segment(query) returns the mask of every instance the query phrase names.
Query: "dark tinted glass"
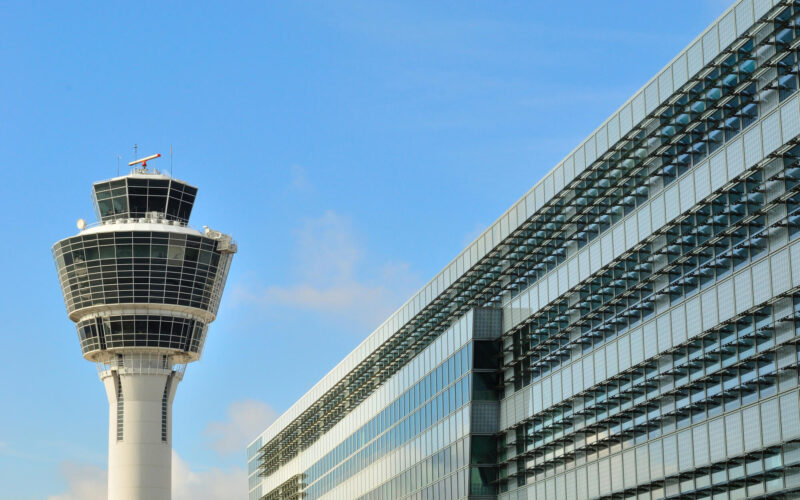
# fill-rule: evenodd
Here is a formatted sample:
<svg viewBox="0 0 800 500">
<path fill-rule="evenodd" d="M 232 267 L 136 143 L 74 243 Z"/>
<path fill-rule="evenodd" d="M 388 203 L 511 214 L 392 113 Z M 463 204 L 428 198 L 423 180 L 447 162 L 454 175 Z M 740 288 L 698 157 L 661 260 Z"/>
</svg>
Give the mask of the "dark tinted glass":
<svg viewBox="0 0 800 500">
<path fill-rule="evenodd" d="M 153 212 L 169 220 L 175 220 L 185 223 L 189 220 L 197 192 L 197 188 L 172 179 L 154 179 L 131 177 L 111 182 L 101 182 L 93 185 L 93 191 L 97 214 L 101 221 L 131 218 L 142 218 Z"/>
</svg>

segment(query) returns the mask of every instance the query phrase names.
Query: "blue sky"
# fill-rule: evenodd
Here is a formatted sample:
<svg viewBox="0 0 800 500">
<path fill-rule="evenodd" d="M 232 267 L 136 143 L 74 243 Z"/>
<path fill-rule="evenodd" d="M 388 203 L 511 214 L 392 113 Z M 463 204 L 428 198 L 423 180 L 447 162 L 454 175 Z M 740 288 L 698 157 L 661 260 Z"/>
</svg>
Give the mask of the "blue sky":
<svg viewBox="0 0 800 500">
<path fill-rule="evenodd" d="M 0 199 L 5 229 L 0 307 L 4 316 L 0 376 L 0 499 L 89 499 L 103 482 L 106 455 L 107 402 L 94 365 L 82 359 L 73 325 L 67 319 L 50 253 L 51 243 L 76 233 L 76 218 L 94 219 L 88 190 L 92 182 L 117 175 L 117 155 L 124 165 L 133 158 L 134 142 L 142 154 L 174 152 L 173 174 L 201 188 L 191 222 L 233 234 L 239 244 L 218 320 L 212 325 L 202 361 L 189 366 L 174 403 L 175 500 L 244 497 L 244 445 L 316 382 L 406 298 L 428 280 L 720 14 L 728 2 L 685 0 L 666 2 L 230 2 L 65 3 L 8 1 L 0 3 L 0 156 L 3 168 Z M 166 157 L 151 165 L 169 169 Z"/>
</svg>

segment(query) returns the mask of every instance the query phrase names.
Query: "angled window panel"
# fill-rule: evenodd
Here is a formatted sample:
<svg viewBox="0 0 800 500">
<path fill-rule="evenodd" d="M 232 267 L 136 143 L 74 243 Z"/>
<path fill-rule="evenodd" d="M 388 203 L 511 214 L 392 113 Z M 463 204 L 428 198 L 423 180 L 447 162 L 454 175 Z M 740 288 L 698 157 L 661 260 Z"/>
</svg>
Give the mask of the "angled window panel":
<svg viewBox="0 0 800 500">
<path fill-rule="evenodd" d="M 771 265 L 772 283 L 772 294 L 775 295 L 781 294 L 787 291 L 791 286 L 791 275 L 785 271 L 790 268 L 789 263 L 789 254 L 787 249 L 784 249 L 770 256 Z"/>
<path fill-rule="evenodd" d="M 561 372 L 562 382 L 561 381 L 563 394 L 564 399 L 571 398 L 574 394 L 573 389 L 572 370 L 570 366 L 566 366 Z M 529 415 L 533 415 L 530 412 Z"/>
<path fill-rule="evenodd" d="M 543 281 L 537 286 L 538 306 L 539 309 L 543 308 L 549 302 L 548 297 L 547 282 Z"/>
<path fill-rule="evenodd" d="M 618 357 L 619 369 L 621 372 L 627 370 L 632 366 L 631 362 L 630 349 L 630 335 L 626 335 L 619 339 L 617 343 Z"/>
<path fill-rule="evenodd" d="M 704 60 L 705 64 L 710 64 L 719 53 L 719 48 L 718 25 L 714 25 L 703 37 L 703 44 Z"/>
<path fill-rule="evenodd" d="M 696 467 L 701 467 L 709 464 L 708 433 L 707 425 L 704 422 L 703 424 L 693 427 L 692 432 L 694 457 Z"/>
<path fill-rule="evenodd" d="M 673 309 L 670 313 L 671 317 L 671 321 L 673 341 L 674 345 L 679 345 L 685 342 L 687 338 L 686 321 L 685 308 L 680 306 Z"/>
<path fill-rule="evenodd" d="M 755 19 L 759 19 L 766 14 L 772 6 L 772 0 L 753 0 L 753 4 L 754 12 Z"/>
<path fill-rule="evenodd" d="M 590 272 L 593 273 L 597 272 L 601 266 L 601 249 L 599 241 L 594 241 L 589 248 L 590 257 L 591 261 L 590 266 Z"/>
<path fill-rule="evenodd" d="M 533 191 L 530 191 L 526 196 L 526 215 L 529 219 L 536 211 L 536 206 L 535 195 Z M 485 246 L 485 241 L 484 244 Z"/>
<path fill-rule="evenodd" d="M 632 128 L 633 124 L 632 119 L 632 108 L 631 103 L 627 103 L 622 109 L 619 114 L 620 126 L 620 136 L 623 137 L 628 134 Z"/>
<path fill-rule="evenodd" d="M 800 109 L 798 106 L 798 97 L 794 97 L 782 105 L 780 113 L 781 115 L 782 141 L 785 143 L 797 137 L 800 133 Z"/>
<path fill-rule="evenodd" d="M 754 305 L 757 305 L 767 301 L 772 296 L 772 289 L 770 281 L 771 274 L 769 265 L 770 259 L 764 259 L 752 266 L 753 296 Z"/>
<path fill-rule="evenodd" d="M 781 145 L 780 120 L 780 112 L 774 112 L 765 118 L 762 123 L 763 148 L 766 154 L 772 153 L 774 151 Z"/>
<path fill-rule="evenodd" d="M 753 0 L 743 0 L 735 7 L 736 29 L 737 37 L 742 35 L 754 24 L 753 11 Z"/>
<path fill-rule="evenodd" d="M 624 225 L 618 223 L 613 229 L 613 236 L 614 258 L 618 257 L 626 250 L 625 231 Z"/>
<path fill-rule="evenodd" d="M 778 399 L 772 399 L 760 404 L 761 414 L 761 421 L 763 445 L 767 446 L 780 443 L 781 439 L 779 416 Z"/>
<path fill-rule="evenodd" d="M 678 448 L 679 470 L 682 472 L 687 471 L 694 468 L 691 429 L 686 430 L 678 433 L 677 438 Z"/>
<path fill-rule="evenodd" d="M 623 452 L 622 456 L 623 464 L 624 487 L 626 489 L 635 487 L 637 483 L 636 472 L 636 463 L 635 450 L 630 449 Z"/>
<path fill-rule="evenodd" d="M 632 99 L 632 111 L 633 123 L 638 125 L 645 117 L 645 111 L 644 92 L 640 92 Z"/>
<path fill-rule="evenodd" d="M 727 179 L 733 179 L 744 171 L 745 165 L 744 166 L 743 138 L 738 138 L 726 147 L 727 171 Z"/>
<path fill-rule="evenodd" d="M 709 173 L 709 162 L 705 162 L 697 167 L 694 172 L 696 196 L 696 200 L 702 200 L 711 194 L 711 183 Z"/>
<path fill-rule="evenodd" d="M 535 195 L 535 210 L 540 210 L 542 206 L 544 206 L 545 199 L 543 182 L 538 182 L 534 189 Z"/>
<path fill-rule="evenodd" d="M 789 250 L 790 254 L 790 266 L 792 278 L 792 286 L 800 286 L 800 242 L 796 242 L 791 246 Z"/>
<path fill-rule="evenodd" d="M 601 239 L 602 255 L 602 265 L 605 266 L 612 260 L 613 256 L 613 247 L 612 232 L 608 231 Z"/>
<path fill-rule="evenodd" d="M 673 92 L 673 83 L 672 66 L 665 69 L 658 77 L 659 96 L 659 103 L 662 103 L 669 98 L 669 97 Z"/>
<path fill-rule="evenodd" d="M 687 335 L 690 339 L 698 335 L 702 332 L 702 320 L 700 302 L 700 298 L 696 296 L 686 302 L 686 313 Z"/>
<path fill-rule="evenodd" d="M 694 179 L 692 175 L 688 175 L 680 180 L 680 212 L 683 213 L 687 211 L 695 205 Z"/>
<path fill-rule="evenodd" d="M 751 167 L 763 159 L 761 128 L 756 125 L 747 132 L 744 137 L 745 163 L 745 168 L 749 168 Z"/>
<path fill-rule="evenodd" d="M 554 194 L 553 176 L 554 175 L 550 174 L 545 177 L 544 182 L 544 196 L 546 201 L 550 201 Z"/>
<path fill-rule="evenodd" d="M 666 215 L 664 205 L 664 196 L 663 193 L 655 197 L 650 203 L 652 226 L 652 231 L 657 231 L 665 225 L 666 221 Z"/>
<path fill-rule="evenodd" d="M 711 189 L 716 192 L 719 189 L 726 183 L 728 178 L 726 157 L 725 152 L 727 152 L 723 149 L 713 156 L 711 158 L 709 162 L 710 168 L 710 177 Z"/>
<path fill-rule="evenodd" d="M 598 462 L 593 462 L 587 465 L 587 476 L 589 496 L 594 498 L 599 496 L 599 490 L 600 480 L 598 470 Z M 538 495 L 537 498 L 550 498 L 546 496 L 539 497 Z"/>
<path fill-rule="evenodd" d="M 734 277 L 734 292 L 736 308 L 736 312 L 740 314 L 753 306 L 752 285 L 750 269 L 746 269 L 745 271 L 741 272 Z"/>
<path fill-rule="evenodd" d="M 595 135 L 595 139 L 596 153 L 595 158 L 599 157 L 607 151 L 609 147 L 607 132 L 607 127 L 601 127 Z"/>
<path fill-rule="evenodd" d="M 651 480 L 658 480 L 664 477 L 664 470 L 663 449 L 662 440 L 655 440 L 649 443 L 650 473 Z"/>
<path fill-rule="evenodd" d="M 735 11 L 731 11 L 721 19 L 718 25 L 719 33 L 720 48 L 723 49 L 727 48 L 736 38 Z"/>
<path fill-rule="evenodd" d="M 583 173 L 587 165 L 585 153 L 585 148 L 582 144 L 577 150 L 573 156 L 573 160 L 575 167 L 576 177 Z"/>
<path fill-rule="evenodd" d="M 719 462 L 726 459 L 725 442 L 725 435 L 724 418 L 716 418 L 718 419 L 711 420 L 708 425 L 709 435 L 709 453 L 711 462 Z"/>
<path fill-rule="evenodd" d="M 609 147 L 614 144 L 618 141 L 620 137 L 619 124 L 619 114 L 614 114 L 609 120 L 606 128 L 607 130 L 607 138 L 608 142 L 607 146 Z"/>
<path fill-rule="evenodd" d="M 605 380 L 606 376 L 606 370 L 605 349 L 599 349 L 594 352 L 593 356 L 594 372 L 594 380 L 599 381 Z"/>
<path fill-rule="evenodd" d="M 646 114 L 650 114 L 658 107 L 659 103 L 659 94 L 658 81 L 654 80 L 646 87 L 645 92 L 645 106 Z"/>
<path fill-rule="evenodd" d="M 687 53 L 688 61 L 688 73 L 692 78 L 703 68 L 703 52 L 701 40 L 697 40 L 689 49 Z"/>
<path fill-rule="evenodd" d="M 592 164 L 598 156 L 597 149 L 596 139 L 596 135 L 592 135 L 586 140 L 584 145 L 586 164 L 588 166 Z"/>
<path fill-rule="evenodd" d="M 663 352 L 669 349 L 673 346 L 670 316 L 669 314 L 663 314 L 658 317 L 656 322 L 658 338 L 658 351 Z"/>
<path fill-rule="evenodd" d="M 579 361 L 571 365 L 572 379 L 572 393 L 576 394 L 582 391 L 584 386 L 582 369 L 582 365 Z"/>
<path fill-rule="evenodd" d="M 644 484 L 650 481 L 650 475 L 649 458 L 648 447 L 646 444 L 636 448 L 636 457 L 637 483 Z"/>
<path fill-rule="evenodd" d="M 564 294 L 568 289 L 568 278 L 567 271 L 568 271 L 566 266 L 560 266 L 558 269 L 558 290 L 559 296 Z"/>
<path fill-rule="evenodd" d="M 667 436 L 662 440 L 663 450 L 664 472 L 666 476 L 672 476 L 678 473 L 678 461 L 677 434 L 672 434 Z"/>
<path fill-rule="evenodd" d="M 579 280 L 578 263 L 578 258 L 572 258 L 568 263 L 569 287 L 573 287 L 577 284 Z"/>
<path fill-rule="evenodd" d="M 597 462 L 598 466 L 599 484 L 599 491 L 600 495 L 608 495 L 611 491 L 611 475 L 610 462 L 608 458 L 604 458 Z M 555 498 L 557 497 L 549 495 L 545 498 Z"/>
<path fill-rule="evenodd" d="M 650 204 L 645 204 L 639 209 L 637 214 L 638 236 L 638 241 L 641 241 L 648 237 L 651 233 L 651 229 Z"/>
<path fill-rule="evenodd" d="M 678 89 L 688 81 L 688 57 L 685 52 L 674 61 L 671 67 L 672 67 L 673 80 L 674 84 L 674 89 Z"/>
<path fill-rule="evenodd" d="M 594 376 L 594 371 L 592 365 L 593 356 L 587 356 L 582 360 L 583 382 L 583 390 L 586 390 L 591 387 L 595 383 Z"/>
<path fill-rule="evenodd" d="M 570 183 L 576 177 L 576 173 L 574 165 L 574 156 L 570 156 L 563 162 L 565 174 L 565 185 Z"/>
<path fill-rule="evenodd" d="M 613 342 L 606 347 L 605 351 L 607 374 L 608 377 L 616 376 L 619 372 L 618 357 L 618 353 L 617 342 Z"/>
<path fill-rule="evenodd" d="M 644 345 L 643 332 L 641 327 L 632 330 L 630 334 L 631 354 L 631 363 L 633 367 L 644 361 Z"/>
<path fill-rule="evenodd" d="M 680 213 L 680 208 L 678 184 L 676 183 L 671 186 L 665 191 L 664 195 L 666 214 L 666 222 L 669 223 L 673 221 Z"/>
<path fill-rule="evenodd" d="M 645 324 L 643 330 L 644 356 L 645 360 L 654 358 L 658 353 L 659 348 L 657 332 L 655 323 L 651 321 Z"/>
<path fill-rule="evenodd" d="M 783 441 L 800 437 L 800 406 L 798 403 L 798 395 L 795 391 L 780 398 L 781 429 Z"/>
<path fill-rule="evenodd" d="M 702 322 L 704 330 L 708 330 L 719 323 L 718 318 L 717 287 L 713 287 L 705 292 L 701 295 L 701 306 L 703 315 Z"/>
<path fill-rule="evenodd" d="M 744 409 L 742 412 L 742 421 L 744 440 L 744 451 L 749 452 L 757 450 L 762 447 L 760 414 L 759 405 L 755 405 Z"/>
<path fill-rule="evenodd" d="M 564 170 L 563 163 L 554 170 L 554 176 L 555 192 L 558 193 L 563 189 L 565 185 Z"/>
<path fill-rule="evenodd" d="M 630 216 L 625 221 L 626 246 L 626 250 L 631 248 L 635 245 L 637 241 L 638 233 L 637 221 L 636 216 Z"/>
</svg>

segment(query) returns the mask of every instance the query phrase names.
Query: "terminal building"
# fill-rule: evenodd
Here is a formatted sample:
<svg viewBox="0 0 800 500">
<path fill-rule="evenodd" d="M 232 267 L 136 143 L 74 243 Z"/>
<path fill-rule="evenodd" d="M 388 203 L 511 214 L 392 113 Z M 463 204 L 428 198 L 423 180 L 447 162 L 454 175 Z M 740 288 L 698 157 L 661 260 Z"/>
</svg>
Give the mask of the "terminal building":
<svg viewBox="0 0 800 500">
<path fill-rule="evenodd" d="M 296 403 L 247 447 L 250 500 L 307 499 L 484 499 L 517 500 L 612 498 L 800 498 L 800 415 L 798 373 L 800 318 L 800 1 L 739 0 L 715 22 Z"/>
</svg>

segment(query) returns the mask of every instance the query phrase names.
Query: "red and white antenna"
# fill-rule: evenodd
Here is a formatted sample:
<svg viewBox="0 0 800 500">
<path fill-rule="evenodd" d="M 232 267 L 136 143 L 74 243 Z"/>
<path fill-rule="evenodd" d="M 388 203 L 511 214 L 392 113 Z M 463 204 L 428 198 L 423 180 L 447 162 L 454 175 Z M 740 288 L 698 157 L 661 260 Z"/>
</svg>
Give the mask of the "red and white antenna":
<svg viewBox="0 0 800 500">
<path fill-rule="evenodd" d="M 147 166 L 147 161 L 149 161 L 153 159 L 161 157 L 161 154 L 156 154 L 143 158 L 139 159 L 129 163 L 129 166 L 133 166 L 139 164 L 144 168 Z"/>
</svg>

